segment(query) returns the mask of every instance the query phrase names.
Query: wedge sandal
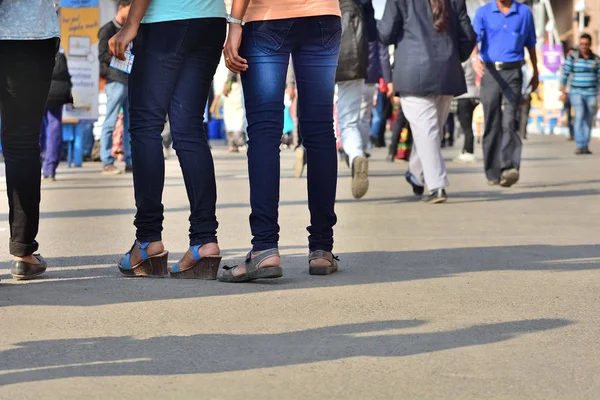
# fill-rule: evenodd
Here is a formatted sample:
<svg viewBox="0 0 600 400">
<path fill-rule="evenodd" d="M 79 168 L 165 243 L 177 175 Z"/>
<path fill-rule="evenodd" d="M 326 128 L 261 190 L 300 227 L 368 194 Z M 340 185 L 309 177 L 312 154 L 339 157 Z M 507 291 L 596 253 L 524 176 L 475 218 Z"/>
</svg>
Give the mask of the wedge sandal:
<svg viewBox="0 0 600 400">
<path fill-rule="evenodd" d="M 316 250 L 318 251 L 311 252 L 308 259 L 309 263 L 309 275 L 329 275 L 334 273 L 338 271 L 338 264 L 339 258 L 333 255 L 333 253 L 321 250 Z M 318 267 L 310 265 L 310 262 L 318 259 L 322 259 L 326 260 L 330 262 L 330 266 L 318 266 Z"/>
<path fill-rule="evenodd" d="M 168 269 L 172 278 L 177 279 L 191 279 L 212 280 L 216 280 L 220 264 L 222 258 L 220 255 L 200 256 L 199 251 L 202 245 L 197 245 L 189 247 L 189 251 L 192 253 L 195 263 L 186 269 L 180 269 L 179 263 L 178 263 Z"/>
<path fill-rule="evenodd" d="M 222 282 L 235 283 L 248 282 L 259 279 L 273 279 L 283 277 L 283 271 L 281 267 L 268 267 L 260 268 L 260 265 L 267 259 L 280 256 L 278 249 L 269 249 L 257 255 L 252 255 L 252 251 L 248 253 L 245 260 L 246 273 L 236 276 L 232 273 L 238 265 L 232 267 L 224 266 L 224 270 L 219 279 Z"/>
<path fill-rule="evenodd" d="M 130 277 L 163 277 L 168 275 L 168 251 L 164 251 L 158 254 L 150 256 L 148 255 L 147 250 L 150 242 L 142 243 L 136 240 L 129 252 L 125 255 L 118 265 L 120 272 L 124 275 Z M 131 264 L 131 253 L 137 245 L 142 259 L 138 264 L 134 265 Z"/>
</svg>

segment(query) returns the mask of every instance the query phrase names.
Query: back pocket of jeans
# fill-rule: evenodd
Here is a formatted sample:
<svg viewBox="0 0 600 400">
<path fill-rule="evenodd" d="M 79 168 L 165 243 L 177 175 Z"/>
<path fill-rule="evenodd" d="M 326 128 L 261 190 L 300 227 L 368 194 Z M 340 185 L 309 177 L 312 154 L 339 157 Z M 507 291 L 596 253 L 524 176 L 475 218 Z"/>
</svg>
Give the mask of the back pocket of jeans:
<svg viewBox="0 0 600 400">
<path fill-rule="evenodd" d="M 320 18 L 319 23 L 321 30 L 322 41 L 323 47 L 333 54 L 339 53 L 340 48 L 342 32 L 341 18 L 336 16 L 324 16 Z"/>
<path fill-rule="evenodd" d="M 273 54 L 281 49 L 290 30 L 294 22 L 293 20 L 271 20 L 269 21 L 257 21 L 251 23 L 254 45 L 259 50 L 268 55 Z"/>
</svg>

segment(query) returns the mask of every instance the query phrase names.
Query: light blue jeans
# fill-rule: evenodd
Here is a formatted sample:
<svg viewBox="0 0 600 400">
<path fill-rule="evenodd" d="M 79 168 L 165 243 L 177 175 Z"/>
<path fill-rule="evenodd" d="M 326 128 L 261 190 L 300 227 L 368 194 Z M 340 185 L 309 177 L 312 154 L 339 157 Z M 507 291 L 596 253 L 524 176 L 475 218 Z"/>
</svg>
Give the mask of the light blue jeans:
<svg viewBox="0 0 600 400">
<path fill-rule="evenodd" d="M 340 82 L 338 84 L 338 116 L 343 149 L 349 158 L 350 167 L 356 157 L 364 157 L 366 152 L 364 152 L 368 138 L 368 131 L 364 132 L 367 138 L 363 137 L 361 118 L 361 105 L 363 98 L 364 79 L 355 80 Z"/>
<path fill-rule="evenodd" d="M 123 136 L 122 140 L 126 166 L 131 166 L 131 149 L 129 129 L 128 89 L 126 84 L 118 82 L 110 82 L 105 85 L 105 91 L 107 96 L 106 117 L 102 127 L 102 132 L 100 141 L 101 149 L 101 160 L 104 166 L 115 164 L 115 159 L 111 154 L 113 143 L 113 133 L 121 108 L 123 109 Z"/>
<path fill-rule="evenodd" d="M 584 149 L 588 147 L 590 141 L 593 121 L 595 115 L 598 102 L 598 97 L 594 95 L 571 94 L 570 98 L 572 107 L 574 108 L 574 130 L 577 149 Z"/>
</svg>

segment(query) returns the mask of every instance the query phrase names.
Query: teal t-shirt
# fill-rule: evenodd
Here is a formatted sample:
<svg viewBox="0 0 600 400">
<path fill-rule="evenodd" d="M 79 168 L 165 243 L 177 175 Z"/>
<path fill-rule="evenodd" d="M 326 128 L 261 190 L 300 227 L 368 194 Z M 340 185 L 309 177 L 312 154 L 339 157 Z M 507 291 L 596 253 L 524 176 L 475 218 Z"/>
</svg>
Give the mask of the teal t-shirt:
<svg viewBox="0 0 600 400">
<path fill-rule="evenodd" d="M 226 10 L 224 0 L 152 0 L 141 23 L 152 23 L 179 20 L 201 18 L 226 18 Z"/>
</svg>

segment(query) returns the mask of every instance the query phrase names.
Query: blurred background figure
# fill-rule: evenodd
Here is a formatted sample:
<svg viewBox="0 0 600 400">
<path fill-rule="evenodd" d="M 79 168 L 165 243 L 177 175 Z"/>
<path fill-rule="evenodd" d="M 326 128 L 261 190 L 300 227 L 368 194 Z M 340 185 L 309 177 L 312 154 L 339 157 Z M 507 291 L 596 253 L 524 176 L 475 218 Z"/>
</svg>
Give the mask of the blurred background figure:
<svg viewBox="0 0 600 400">
<path fill-rule="evenodd" d="M 227 80 L 224 85 L 222 93 L 223 121 L 224 121 L 228 148 L 229 152 L 237 152 L 246 145 L 246 120 L 243 99 L 242 87 L 239 74 L 229 72 Z"/>
<path fill-rule="evenodd" d="M 62 118 L 64 105 L 72 105 L 73 101 L 72 92 L 72 83 L 67 64 L 67 60 L 61 49 L 56 53 L 53 74 L 45 112 L 42 120 L 41 135 L 41 145 L 43 156 L 43 165 L 42 170 L 43 178 L 51 181 L 55 181 L 56 170 L 59 164 L 62 154 L 63 147 L 62 144 Z"/>
<path fill-rule="evenodd" d="M 467 86 L 467 93 L 457 97 L 457 115 L 464 137 L 464 143 L 462 153 L 454 160 L 458 162 L 471 163 L 477 161 L 474 152 L 474 143 L 473 118 L 475 109 L 479 103 L 479 89 L 476 83 L 476 74 L 472 66 L 471 61 L 465 61 L 462 65 Z"/>
<path fill-rule="evenodd" d="M 593 123 L 597 110 L 598 104 L 598 93 L 600 89 L 600 58 L 591 51 L 592 37 L 586 33 L 580 36 L 579 49 L 574 51 L 567 57 L 563 69 L 561 93 L 561 100 L 567 101 L 567 91 L 566 86 L 570 80 L 571 85 L 570 94 L 570 103 L 575 112 L 574 126 L 574 130 L 576 145 L 576 155 L 588 155 L 592 154 L 589 148 Z"/>
<path fill-rule="evenodd" d="M 446 187 L 449 185 L 445 163 L 441 152 L 440 142 L 453 97 L 464 94 L 467 90 L 461 63 L 467 60 L 475 44 L 476 38 L 463 0 L 389 0 L 379 26 L 379 33 L 384 44 L 396 44 L 394 76 L 394 88 L 400 94 L 402 109 L 412 128 L 414 142 L 406 178 L 415 195 L 422 196 L 424 202 L 430 204 L 442 203 L 447 200 Z M 426 185 L 430 192 L 423 196 Z"/>
<path fill-rule="evenodd" d="M 106 117 L 102 127 L 102 132 L 100 141 L 101 149 L 102 173 L 106 175 L 117 175 L 123 172 L 114 165 L 116 158 L 112 155 L 113 143 L 113 133 L 122 108 L 123 122 L 122 144 L 126 166 L 126 172 L 132 172 L 131 150 L 129 128 L 128 85 L 128 74 L 109 66 L 112 57 L 109 51 L 108 40 L 121 30 L 128 16 L 132 0 L 119 0 L 117 4 L 117 12 L 115 18 L 101 28 L 98 35 L 99 39 L 98 50 L 99 50 L 100 76 L 106 79 L 105 90 L 107 101 Z"/>
</svg>

